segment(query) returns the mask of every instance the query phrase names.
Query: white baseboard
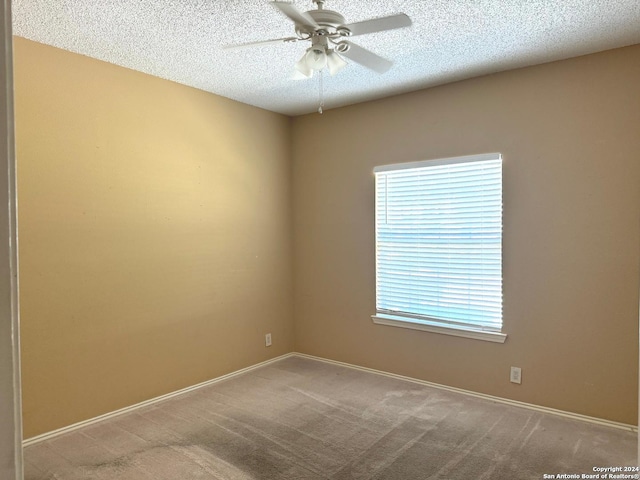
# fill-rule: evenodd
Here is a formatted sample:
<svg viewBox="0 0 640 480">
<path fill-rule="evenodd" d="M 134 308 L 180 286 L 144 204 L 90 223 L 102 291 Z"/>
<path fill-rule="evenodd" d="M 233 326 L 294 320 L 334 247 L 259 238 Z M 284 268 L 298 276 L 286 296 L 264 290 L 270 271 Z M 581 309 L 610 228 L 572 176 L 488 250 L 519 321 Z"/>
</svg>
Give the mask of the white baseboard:
<svg viewBox="0 0 640 480">
<path fill-rule="evenodd" d="M 288 353 L 266 361 L 241 369 L 219 377 L 157 397 L 105 414 L 73 424 L 59 429 L 23 440 L 23 448 L 43 441 L 48 440 L 84 427 L 134 411 L 138 409 L 162 402 L 181 395 L 219 382 L 248 372 L 255 369 L 295 355 L 294 353 Z"/>
<path fill-rule="evenodd" d="M 296 356 L 376 374 L 453 392 L 484 399 L 496 402 L 587 422 L 635 432 L 639 432 L 637 426 L 612 421 L 517 401 L 448 386 L 414 378 L 391 373 L 315 356 L 296 352 L 292 352 L 230 373 L 195 385 L 154 398 L 108 413 L 30 438 L 23 441 L 23 448 L 42 442 L 87 426 L 128 413 L 132 412 L 138 409 L 162 402 L 181 395 L 251 371 L 289 357 Z"/>
<path fill-rule="evenodd" d="M 296 352 L 294 355 L 299 357 L 311 359 L 376 374 L 407 381 L 418 384 L 484 399 L 500 403 L 573 419 L 585 422 L 592 423 L 634 432 L 638 432 L 638 426 L 613 421 L 584 415 L 518 401 L 448 386 L 414 378 L 342 362 L 306 354 Z"/>
</svg>

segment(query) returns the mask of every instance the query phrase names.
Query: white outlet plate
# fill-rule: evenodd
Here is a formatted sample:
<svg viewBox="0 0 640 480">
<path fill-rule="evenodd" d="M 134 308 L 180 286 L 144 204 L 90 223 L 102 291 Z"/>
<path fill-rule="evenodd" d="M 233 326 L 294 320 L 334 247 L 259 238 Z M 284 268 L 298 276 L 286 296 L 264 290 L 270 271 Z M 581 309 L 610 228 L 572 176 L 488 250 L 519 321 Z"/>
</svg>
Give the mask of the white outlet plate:
<svg viewBox="0 0 640 480">
<path fill-rule="evenodd" d="M 510 380 L 512 383 L 521 384 L 521 368 L 519 367 L 511 367 L 510 376 Z"/>
<path fill-rule="evenodd" d="M 270 346 L 272 345 L 272 341 L 271 334 L 269 333 L 265 335 L 265 346 L 269 347 Z"/>
</svg>

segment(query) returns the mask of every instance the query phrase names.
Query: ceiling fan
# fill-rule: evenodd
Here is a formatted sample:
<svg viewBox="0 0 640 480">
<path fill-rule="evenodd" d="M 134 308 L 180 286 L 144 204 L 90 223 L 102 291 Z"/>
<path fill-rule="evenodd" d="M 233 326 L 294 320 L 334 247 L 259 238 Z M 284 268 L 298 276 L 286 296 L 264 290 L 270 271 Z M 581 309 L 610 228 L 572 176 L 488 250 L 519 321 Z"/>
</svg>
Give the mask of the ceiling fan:
<svg viewBox="0 0 640 480">
<path fill-rule="evenodd" d="M 314 71 L 320 72 L 326 67 L 332 76 L 347 65 L 344 57 L 378 73 L 383 73 L 391 68 L 392 62 L 348 40 L 350 37 L 411 26 L 412 22 L 410 18 L 404 13 L 347 24 L 342 15 L 335 11 L 324 9 L 325 0 L 312 0 L 317 9 L 302 12 L 291 3 L 282 1 L 272 1 L 271 4 L 294 22 L 296 36 L 234 45 L 225 48 L 234 48 L 258 45 L 310 41 L 311 45 L 295 66 L 297 77 L 308 78 L 313 76 Z"/>
</svg>

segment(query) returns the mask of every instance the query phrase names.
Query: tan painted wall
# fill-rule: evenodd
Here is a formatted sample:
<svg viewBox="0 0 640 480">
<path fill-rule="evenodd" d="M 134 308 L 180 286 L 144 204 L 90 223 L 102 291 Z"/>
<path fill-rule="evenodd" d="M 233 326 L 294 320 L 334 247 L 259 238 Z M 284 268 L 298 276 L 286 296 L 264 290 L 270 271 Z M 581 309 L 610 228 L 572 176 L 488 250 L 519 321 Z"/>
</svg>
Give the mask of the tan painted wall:
<svg viewBox="0 0 640 480">
<path fill-rule="evenodd" d="M 640 225 L 640 45 L 565 61 L 507 72 L 377 101 L 293 119 L 294 194 L 294 264 L 296 347 L 298 351 L 507 398 L 637 425 L 638 365 L 638 298 Z M 372 170 L 376 165 L 499 151 L 504 157 L 504 331 L 509 335 L 505 345 L 372 324 L 370 317 L 375 308 L 374 219 L 374 181 Z M 522 385 L 509 384 L 509 366 L 522 366 Z"/>
<path fill-rule="evenodd" d="M 15 38 L 15 62 L 23 376 L 25 437 L 29 437 L 210 379 L 293 350 L 291 279 L 290 119 L 177 84 L 42 45 Z M 274 346 L 264 348 L 264 333 L 272 332 Z"/>
</svg>

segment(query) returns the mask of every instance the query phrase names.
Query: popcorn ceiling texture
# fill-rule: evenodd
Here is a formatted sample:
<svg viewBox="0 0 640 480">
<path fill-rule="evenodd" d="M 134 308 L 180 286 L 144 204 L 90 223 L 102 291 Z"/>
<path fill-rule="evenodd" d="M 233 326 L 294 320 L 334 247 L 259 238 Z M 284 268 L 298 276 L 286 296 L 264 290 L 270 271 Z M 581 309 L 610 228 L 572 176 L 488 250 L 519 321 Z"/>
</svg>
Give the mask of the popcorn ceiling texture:
<svg viewBox="0 0 640 480">
<path fill-rule="evenodd" d="M 293 36 L 293 23 L 264 0 L 13 0 L 13 26 L 15 35 L 191 86 L 242 102 L 288 115 L 298 115 L 316 111 L 318 103 L 318 82 L 316 77 L 306 80 L 292 80 L 293 66 L 308 46 L 307 42 L 258 46 L 243 49 L 223 50 L 224 45 Z M 349 23 L 404 12 L 413 19 L 413 27 L 354 37 L 354 42 L 396 63 L 382 76 L 353 63 L 333 77 L 324 76 L 325 109 L 383 97 L 495 72 L 567 58 L 619 47 L 640 43 L 640 2 L 636 0 L 387 0 L 376 2 L 360 0 L 326 0 L 325 8 L 340 12 Z M 294 4 L 302 11 L 314 8 L 311 1 L 295 0 Z"/>
</svg>

